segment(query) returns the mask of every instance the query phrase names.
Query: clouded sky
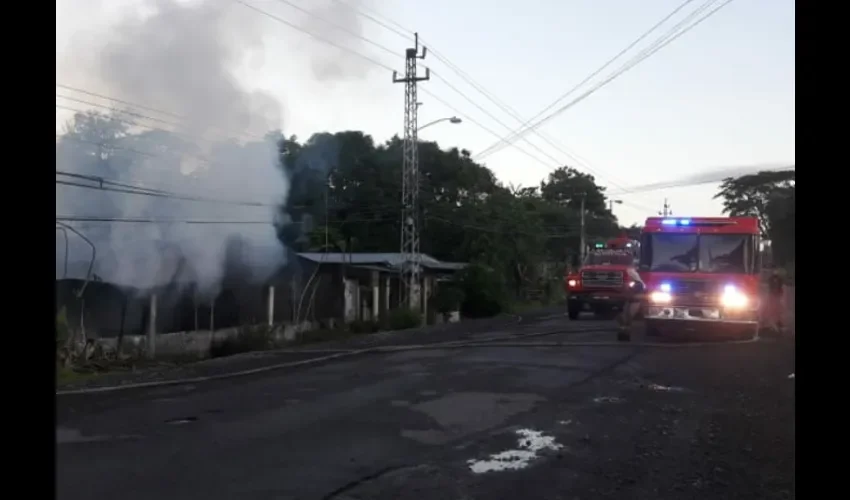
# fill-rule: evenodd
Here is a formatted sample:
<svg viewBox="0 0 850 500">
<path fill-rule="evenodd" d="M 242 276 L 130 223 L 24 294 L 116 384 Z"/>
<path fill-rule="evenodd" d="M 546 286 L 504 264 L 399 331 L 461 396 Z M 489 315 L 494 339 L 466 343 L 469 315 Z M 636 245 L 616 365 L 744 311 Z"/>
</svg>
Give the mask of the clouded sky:
<svg viewBox="0 0 850 500">
<path fill-rule="evenodd" d="M 433 52 L 421 63 L 433 68 L 432 80 L 422 83 L 420 123 L 460 113 L 466 119 L 460 124 L 441 123 L 422 131 L 420 138 L 471 150 L 475 155 L 489 146 L 520 125 L 452 69 L 457 68 L 524 120 L 538 114 L 684 2 L 679 0 L 437 0 L 427 2 L 408 0 L 205 0 L 226 13 L 233 35 L 251 39 L 233 69 L 246 87 L 268 91 L 282 103 L 281 128 L 304 139 L 314 132 L 361 129 L 381 140 L 402 132 L 403 87 L 392 83 L 390 68 L 402 69 L 404 49 L 411 43 L 400 35 L 415 29 Z M 548 141 L 533 133 L 524 136 L 536 146 L 520 140 L 483 160 L 505 182 L 533 186 L 561 163 L 592 172 L 623 204 L 614 208 L 623 223 L 635 222 L 660 209 L 665 197 L 678 215 L 718 215 L 720 205 L 711 199 L 717 184 L 630 193 L 630 188 L 703 175 L 706 170 L 795 163 L 795 3 L 791 0 L 734 0 L 699 25 L 537 129 Z M 109 30 L 124 18 L 148 16 L 156 5 L 169 0 L 57 0 L 57 82 L 118 97 L 121 89 L 105 88 L 83 62 L 95 60 L 116 34 Z M 675 17 L 561 104 L 568 103 L 621 66 L 705 2 L 692 0 Z M 322 39 L 348 48 L 347 52 L 327 45 Z M 154 108 L 163 103 L 137 102 Z M 57 121 L 68 117 L 58 111 Z"/>
</svg>

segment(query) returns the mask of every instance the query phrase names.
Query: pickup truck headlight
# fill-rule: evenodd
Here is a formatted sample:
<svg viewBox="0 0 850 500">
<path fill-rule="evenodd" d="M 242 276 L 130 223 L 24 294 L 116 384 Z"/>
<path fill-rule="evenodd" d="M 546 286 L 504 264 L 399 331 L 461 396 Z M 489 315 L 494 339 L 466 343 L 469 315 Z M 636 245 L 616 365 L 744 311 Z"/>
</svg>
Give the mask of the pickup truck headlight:
<svg viewBox="0 0 850 500">
<path fill-rule="evenodd" d="M 566 284 L 570 287 L 575 287 L 577 284 L 577 280 L 573 279 L 569 279 Z"/>
</svg>

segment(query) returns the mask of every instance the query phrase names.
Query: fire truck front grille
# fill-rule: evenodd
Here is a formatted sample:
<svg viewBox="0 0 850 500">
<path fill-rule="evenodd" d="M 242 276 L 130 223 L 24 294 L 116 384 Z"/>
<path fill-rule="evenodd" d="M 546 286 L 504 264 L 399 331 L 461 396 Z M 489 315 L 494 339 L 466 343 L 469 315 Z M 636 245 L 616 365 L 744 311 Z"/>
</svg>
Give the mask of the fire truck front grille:
<svg viewBox="0 0 850 500">
<path fill-rule="evenodd" d="M 690 305 L 715 305 L 719 303 L 721 284 L 715 282 L 702 280 L 673 280 L 672 283 L 674 300 L 677 304 Z"/>
<path fill-rule="evenodd" d="M 582 286 L 587 287 L 612 288 L 619 288 L 623 286 L 624 278 L 622 272 L 612 271 L 585 271 L 581 273 Z"/>
</svg>

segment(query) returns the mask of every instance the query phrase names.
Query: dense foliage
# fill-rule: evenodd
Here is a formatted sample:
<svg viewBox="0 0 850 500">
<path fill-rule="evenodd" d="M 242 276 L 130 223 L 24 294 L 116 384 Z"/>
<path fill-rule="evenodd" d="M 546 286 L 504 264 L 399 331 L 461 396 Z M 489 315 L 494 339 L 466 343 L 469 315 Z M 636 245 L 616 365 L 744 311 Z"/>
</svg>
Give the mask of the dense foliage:
<svg viewBox="0 0 850 500">
<path fill-rule="evenodd" d="M 725 179 L 721 185 L 718 193 L 715 197 L 723 200 L 725 212 L 733 216 L 749 215 L 758 217 L 763 236 L 771 241 L 771 251 L 773 263 L 787 267 L 795 262 L 795 171 L 766 171 L 755 174 Z"/>
<path fill-rule="evenodd" d="M 464 289 L 465 302 L 492 313 L 508 300 L 522 298 L 528 290 L 539 290 L 560 273 L 564 265 L 578 254 L 581 196 L 585 196 L 586 226 L 588 238 L 613 236 L 618 230 L 616 219 L 608 209 L 603 187 L 598 186 L 592 176 L 566 166 L 555 170 L 539 186 L 522 188 L 502 185 L 490 169 L 473 161 L 466 150 L 442 150 L 434 142 L 422 142 L 419 147 L 421 184 L 419 195 L 422 252 L 441 260 L 476 263 L 463 280 L 481 279 L 487 281 L 486 292 L 471 286 Z M 397 252 L 400 246 L 401 178 L 402 140 L 394 138 L 383 144 L 376 144 L 371 137 L 361 132 L 350 131 L 333 134 L 318 134 L 303 143 L 292 137 L 281 141 L 282 162 L 291 180 L 292 190 L 284 210 L 295 222 L 281 229 L 280 236 L 286 245 L 303 250 L 324 248 L 326 243 L 331 249 L 358 252 Z"/>
</svg>

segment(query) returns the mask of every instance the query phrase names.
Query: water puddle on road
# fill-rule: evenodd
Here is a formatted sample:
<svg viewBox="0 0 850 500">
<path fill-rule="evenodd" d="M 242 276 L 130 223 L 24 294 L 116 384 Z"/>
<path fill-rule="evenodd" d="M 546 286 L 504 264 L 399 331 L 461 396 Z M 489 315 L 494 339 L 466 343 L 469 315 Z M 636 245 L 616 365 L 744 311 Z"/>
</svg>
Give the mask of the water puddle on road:
<svg viewBox="0 0 850 500">
<path fill-rule="evenodd" d="M 193 416 L 189 416 L 191 417 L 178 418 L 166 420 L 165 423 L 171 425 L 183 425 L 195 422 L 199 419 Z"/>
<path fill-rule="evenodd" d="M 624 399 L 618 397 L 608 396 L 601 396 L 603 397 L 599 397 L 593 398 L 593 402 L 598 403 L 619 403 L 624 402 Z"/>
<path fill-rule="evenodd" d="M 71 444 L 90 443 L 103 442 L 115 440 L 128 440 L 138 438 L 138 436 L 128 435 L 84 435 L 80 430 L 61 427 L 57 427 L 55 433 L 57 445 Z"/>
<path fill-rule="evenodd" d="M 563 445 L 556 443 L 554 437 L 545 435 L 541 432 L 529 429 L 521 429 L 516 431 L 518 437 L 518 449 L 508 450 L 492 455 L 485 460 L 467 460 L 468 465 L 471 471 L 478 474 L 508 470 L 518 470 L 528 467 L 530 463 L 539 457 L 539 453 L 545 450 L 556 451 L 562 449 Z"/>
<path fill-rule="evenodd" d="M 653 391 L 660 392 L 684 392 L 687 390 L 681 387 L 671 386 L 666 386 L 658 384 L 648 384 L 648 389 Z"/>
</svg>

